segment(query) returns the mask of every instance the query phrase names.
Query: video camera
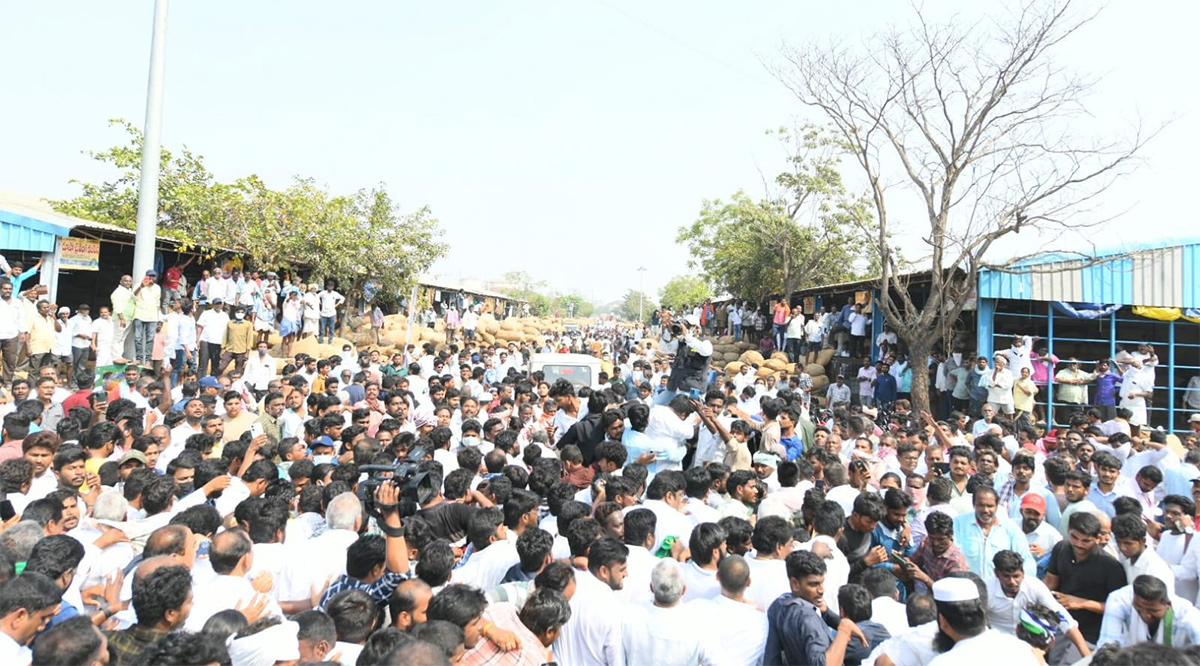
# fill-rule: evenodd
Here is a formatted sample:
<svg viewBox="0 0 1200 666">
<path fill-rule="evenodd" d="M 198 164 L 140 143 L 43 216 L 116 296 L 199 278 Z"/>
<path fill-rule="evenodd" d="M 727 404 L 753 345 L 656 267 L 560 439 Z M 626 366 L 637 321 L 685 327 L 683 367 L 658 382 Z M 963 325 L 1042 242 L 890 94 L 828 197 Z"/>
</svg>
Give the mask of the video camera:
<svg viewBox="0 0 1200 666">
<path fill-rule="evenodd" d="M 366 465 L 359 468 L 360 472 L 368 474 L 367 480 L 359 484 L 358 496 L 367 513 L 378 521 L 382 521 L 384 517 L 383 511 L 376 505 L 375 491 L 384 483 L 392 483 L 400 488 L 399 513 L 402 520 L 415 514 L 421 505 L 435 496 L 440 489 L 437 476 L 429 471 L 420 471 L 420 461 L 425 455 L 423 449 L 412 450 L 405 459 L 397 462 L 393 465 Z"/>
</svg>

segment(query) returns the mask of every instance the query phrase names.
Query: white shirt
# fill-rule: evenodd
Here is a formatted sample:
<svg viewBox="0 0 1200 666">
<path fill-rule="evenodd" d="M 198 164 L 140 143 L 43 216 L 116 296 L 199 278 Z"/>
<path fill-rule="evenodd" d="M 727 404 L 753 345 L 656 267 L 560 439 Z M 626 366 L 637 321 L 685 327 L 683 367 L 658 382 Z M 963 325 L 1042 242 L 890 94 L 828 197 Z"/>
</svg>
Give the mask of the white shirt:
<svg viewBox="0 0 1200 666">
<path fill-rule="evenodd" d="M 344 666 L 355 666 L 358 658 L 365 646 L 346 642 L 337 641 L 331 653 L 337 655 L 338 663 Z"/>
<path fill-rule="evenodd" d="M 358 536 L 353 530 L 331 529 L 303 543 L 301 551 L 305 556 L 293 558 L 289 562 L 280 581 L 276 585 L 278 598 L 287 601 L 311 599 L 313 588 L 320 588 L 330 579 L 335 579 L 345 574 L 346 549 L 357 540 Z"/>
<path fill-rule="evenodd" d="M 1038 578 L 1025 577 L 1016 595 L 1012 598 L 1006 596 L 998 578 L 993 576 L 986 580 L 988 595 L 988 621 L 993 628 L 1006 634 L 1015 636 L 1015 630 L 1019 620 L 1020 612 L 1031 603 L 1041 604 L 1067 618 L 1058 628 L 1064 632 L 1078 625 L 1076 621 L 1055 598 L 1047 586 Z"/>
<path fill-rule="evenodd" d="M 1148 546 L 1133 564 L 1122 554 L 1118 553 L 1118 558 L 1126 573 L 1126 580 L 1132 583 L 1137 576 L 1145 574 L 1152 575 L 1165 583 L 1169 593 L 1175 594 L 1175 579 L 1172 568 L 1152 546 Z"/>
<path fill-rule="evenodd" d="M 323 317 L 331 317 L 336 315 L 336 307 L 346 300 L 340 293 L 330 290 L 323 290 L 318 294 L 319 302 L 319 314 Z"/>
<path fill-rule="evenodd" d="M 707 463 L 723 461 L 725 450 L 725 444 L 718 432 L 711 432 L 702 424 L 698 430 L 697 444 L 692 466 L 701 466 Z M 719 414 L 717 419 L 727 431 L 731 426 L 733 419 Z"/>
<path fill-rule="evenodd" d="M 0 340 L 5 340 L 17 337 L 21 333 L 28 332 L 25 307 L 19 298 L 15 295 L 7 300 L 0 298 Z"/>
<path fill-rule="evenodd" d="M 622 513 L 627 514 L 632 510 L 640 508 L 648 509 L 655 513 L 657 517 L 654 546 L 650 550 L 657 552 L 667 536 L 674 536 L 678 542 L 687 545 L 693 526 L 687 515 L 661 500 L 646 500 L 642 506 L 635 505 L 625 508 Z"/>
<path fill-rule="evenodd" d="M 838 547 L 836 541 L 830 536 L 817 534 L 810 541 L 797 545 L 797 550 L 806 550 L 811 551 L 814 543 L 824 543 L 830 550 L 831 558 L 824 560 L 826 565 L 826 585 L 824 593 L 824 598 L 829 609 L 836 613 L 840 611 L 838 600 L 838 592 L 841 587 L 848 583 L 851 567 L 847 559 Z M 769 604 L 763 606 L 764 611 L 769 608 Z"/>
<path fill-rule="evenodd" d="M 257 594 L 248 579 L 239 576 L 219 575 L 201 585 L 193 584 L 193 604 L 191 612 L 184 624 L 184 630 L 196 632 L 202 630 L 207 620 L 222 610 L 233 608 L 240 603 L 243 607 L 249 605 Z M 272 600 L 268 602 L 264 617 L 271 616 L 283 618 L 279 605 Z"/>
<path fill-rule="evenodd" d="M 713 659 L 716 664 L 735 666 L 753 666 L 762 662 L 768 634 L 768 624 L 766 613 L 747 603 L 739 602 L 719 594 L 713 598 L 694 602 L 698 613 L 696 634 L 705 637 L 714 650 Z"/>
<path fill-rule="evenodd" d="M 269 354 L 262 356 L 254 352 L 253 354 L 248 354 L 243 378 L 247 385 L 259 391 L 265 391 L 276 374 L 276 359 Z"/>
<path fill-rule="evenodd" d="M 0 632 L 0 663 L 7 664 L 14 666 L 28 666 L 32 660 L 32 653 L 30 649 L 24 646 L 19 644 L 6 633 Z"/>
<path fill-rule="evenodd" d="M 514 540 L 497 540 L 483 549 L 473 553 L 466 564 L 453 571 L 453 582 L 470 585 L 486 592 L 499 585 L 510 568 L 520 562 Z"/>
<path fill-rule="evenodd" d="M 668 608 L 637 604 L 624 608 L 622 633 L 625 662 L 631 664 L 654 664 L 658 666 L 693 666 L 697 664 L 715 664 L 708 637 L 697 636 L 695 624 L 699 618 L 696 608 L 689 604 L 681 604 Z M 573 662 L 563 660 L 564 664 Z"/>
<path fill-rule="evenodd" d="M 229 316 L 223 311 L 218 311 L 210 309 L 201 314 L 196 323 L 197 327 L 202 329 L 199 334 L 199 341 L 214 344 L 224 344 L 226 332 L 229 322 Z"/>
<path fill-rule="evenodd" d="M 576 572 L 576 591 L 569 603 L 572 613 L 553 646 L 553 651 L 559 663 L 575 666 L 624 666 L 625 662 L 622 638 L 622 609 L 610 587 L 587 572 Z"/>
<path fill-rule="evenodd" d="M 750 583 L 744 594 L 747 601 L 752 601 L 759 608 L 765 612 L 775 600 L 782 595 L 790 592 L 790 585 L 787 577 L 785 564 L 783 560 L 764 560 L 753 557 L 747 557 L 746 561 L 750 570 Z"/>
<path fill-rule="evenodd" d="M 690 560 L 682 565 L 686 583 L 686 587 L 682 601 L 686 602 L 704 599 L 711 599 L 721 596 L 720 584 L 716 576 L 716 570 L 704 570 L 693 561 Z"/>
<path fill-rule="evenodd" d="M 694 435 L 695 429 L 690 420 L 681 419 L 670 407 L 663 405 L 652 406 L 647 428 L 645 432 L 646 436 L 656 443 L 671 449 L 676 449 L 686 446 L 686 441 Z M 655 462 L 657 472 L 682 469 L 681 461 L 671 461 L 661 458 Z"/>
<path fill-rule="evenodd" d="M 909 629 L 902 634 L 893 636 L 876 647 L 863 664 L 874 664 L 878 657 L 886 654 L 896 666 L 925 666 L 936 654 L 933 647 L 933 641 L 939 630 L 938 623 L 936 620 Z"/>
<path fill-rule="evenodd" d="M 875 622 L 884 626 L 891 636 L 897 636 L 907 631 L 909 628 L 905 604 L 889 597 L 877 597 L 872 600 L 872 610 L 871 621 Z"/>
<path fill-rule="evenodd" d="M 257 543 L 252 545 L 253 561 L 252 567 L 246 576 L 252 579 L 262 572 L 270 573 L 273 580 L 273 587 L 269 594 L 274 599 L 278 601 L 280 588 L 279 583 L 292 553 L 284 543 Z M 296 557 L 303 557 L 303 553 L 296 553 Z"/>
<path fill-rule="evenodd" d="M 627 575 L 623 582 L 623 588 L 615 592 L 617 600 L 628 604 L 647 604 L 653 602 L 653 597 L 650 587 L 652 570 L 660 560 L 644 547 L 630 545 L 626 563 L 627 569 Z"/>
<path fill-rule="evenodd" d="M 958 642 L 951 650 L 938 655 L 928 662 L 928 666 L 959 666 L 963 664 L 986 664 L 995 663 L 997 656 L 1002 654 L 1004 666 L 1040 666 L 1039 660 L 1034 656 L 1032 647 L 1014 636 L 1004 634 L 994 629 L 989 629 L 978 635 Z"/>
</svg>

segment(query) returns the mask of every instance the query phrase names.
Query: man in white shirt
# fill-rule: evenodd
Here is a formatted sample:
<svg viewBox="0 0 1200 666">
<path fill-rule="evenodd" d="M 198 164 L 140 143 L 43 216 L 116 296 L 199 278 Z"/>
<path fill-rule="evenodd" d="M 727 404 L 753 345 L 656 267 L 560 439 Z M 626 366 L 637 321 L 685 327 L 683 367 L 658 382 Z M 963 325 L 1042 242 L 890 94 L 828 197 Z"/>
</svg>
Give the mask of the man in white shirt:
<svg viewBox="0 0 1200 666">
<path fill-rule="evenodd" d="M 697 636 L 704 636 L 717 653 L 717 663 L 754 665 L 762 662 L 767 640 L 768 623 L 765 611 L 757 608 L 745 598 L 745 592 L 750 582 L 750 568 L 742 556 L 734 554 L 722 559 L 717 571 L 717 579 L 720 585 L 719 594 L 711 598 L 694 602 L 697 610 Z"/>
<path fill-rule="evenodd" d="M 453 572 L 455 584 L 467 584 L 485 591 L 490 590 L 501 583 L 509 569 L 520 562 L 515 543 L 507 538 L 508 533 L 503 521 L 503 511 L 499 506 L 477 510 L 468 523 L 468 537 L 474 550 L 467 562 Z"/>
<path fill-rule="evenodd" d="M 797 550 L 808 550 L 824 559 L 826 566 L 825 585 L 823 597 L 828 608 L 834 612 L 839 612 L 838 593 L 840 587 L 848 583 L 851 567 L 845 555 L 837 546 L 844 530 L 845 514 L 840 505 L 835 501 L 827 500 L 818 507 L 813 524 L 813 538 L 807 542 L 798 545 Z"/>
<path fill-rule="evenodd" d="M 897 600 L 898 594 L 897 579 L 888 569 L 873 567 L 866 570 L 863 574 L 861 582 L 872 595 L 871 609 L 872 607 L 871 621 L 884 626 L 891 636 L 897 636 L 909 629 L 906 606 Z"/>
<path fill-rule="evenodd" d="M 239 531 L 224 531 L 216 534 L 211 541 L 209 559 L 216 576 L 202 585 L 193 584 L 193 605 L 183 628 L 188 631 L 200 631 L 211 617 L 220 611 L 237 606 L 249 606 L 257 600 L 260 594 L 246 576 L 253 564 L 252 544 L 248 536 Z M 284 618 L 280 607 L 274 600 L 268 599 L 262 616 Z"/>
<path fill-rule="evenodd" d="M 766 610 L 777 599 L 791 590 L 784 560 L 793 549 L 792 529 L 789 522 L 777 516 L 768 516 L 757 521 L 751 538 L 755 554 L 753 558 L 747 558 L 747 563 L 750 569 L 750 583 L 745 595 L 760 608 Z"/>
<path fill-rule="evenodd" d="M 1132 580 L 1131 584 L 1110 593 L 1107 598 L 1097 645 L 1114 642 L 1124 647 L 1149 641 L 1157 644 L 1181 647 L 1200 644 L 1200 613 L 1192 603 L 1169 592 L 1164 582 L 1150 575 L 1142 575 Z"/>
<path fill-rule="evenodd" d="M 709 637 L 696 635 L 695 624 L 699 617 L 693 605 L 681 603 L 685 586 L 685 579 L 680 564 L 671 558 L 658 560 L 652 571 L 650 587 L 653 593 L 653 604 L 627 606 L 623 613 L 623 647 L 625 662 L 629 664 L 654 664 L 664 666 L 688 666 L 714 663 Z"/>
<path fill-rule="evenodd" d="M 260 342 L 257 346 L 256 353 L 249 356 L 247 360 L 246 367 L 242 380 L 251 388 L 257 398 L 261 398 L 267 391 L 270 383 L 276 375 L 276 359 L 268 353 L 270 348 L 266 342 Z"/>
<path fill-rule="evenodd" d="M 694 529 L 688 543 L 691 557 L 684 565 L 684 574 L 686 582 L 684 602 L 715 598 L 721 594 L 721 587 L 717 575 L 719 566 L 726 554 L 726 531 L 716 523 L 699 523 Z M 739 597 L 744 590 L 744 585 L 736 591 Z"/>
<path fill-rule="evenodd" d="M 318 294 L 320 319 L 317 340 L 319 344 L 323 342 L 332 343 L 337 316 L 337 310 L 345 300 L 344 296 L 334 290 L 334 281 L 327 281 L 323 290 Z"/>
<path fill-rule="evenodd" d="M 626 662 L 622 639 L 622 607 L 616 598 L 615 591 L 621 589 L 626 575 L 627 548 L 612 537 L 604 537 L 591 545 L 588 554 L 588 572 L 577 572 L 575 594 L 570 598 L 571 617 L 562 627 L 552 649 L 559 663 L 581 666 L 624 666 Z"/>
<path fill-rule="evenodd" d="M 689 416 L 692 410 L 688 397 L 676 394 L 670 405 L 656 405 L 651 408 L 649 422 L 645 434 L 658 446 L 666 449 L 668 453 L 664 455 L 660 454 L 656 462 L 657 472 L 682 469 L 682 460 L 686 452 L 686 442 L 696 437 L 698 418 Z"/>
<path fill-rule="evenodd" d="M 211 308 L 200 315 L 196 323 L 200 351 L 197 372 L 200 377 L 217 374 L 217 370 L 220 364 L 221 348 L 224 343 L 229 322 L 229 316 L 225 311 L 223 299 L 215 299 Z"/>
<path fill-rule="evenodd" d="M 1034 656 L 1032 647 L 1013 636 L 988 628 L 987 601 L 980 598 L 979 589 L 973 581 L 964 578 L 948 577 L 936 581 L 933 586 L 933 595 L 938 608 L 938 620 L 943 636 L 953 642 L 953 647 L 940 653 L 929 662 L 928 666 L 957 666 L 961 664 L 993 664 L 997 656 L 1002 655 L 1006 666 L 1038 666 L 1041 662 Z"/>
<path fill-rule="evenodd" d="M 683 472 L 670 471 L 657 474 L 647 488 L 645 494 L 645 500 L 642 506 L 634 505 L 624 508 L 623 513 L 627 516 L 632 511 L 639 508 L 649 509 L 655 514 L 657 521 L 654 529 L 655 539 L 653 546 L 649 550 L 656 553 L 667 538 L 672 536 L 681 549 L 689 538 L 693 527 L 692 522 L 683 511 L 686 504 L 685 488 L 686 484 Z"/>
<path fill-rule="evenodd" d="M 651 572 L 659 560 L 649 549 L 654 543 L 657 518 L 653 511 L 643 508 L 637 508 L 624 514 L 624 541 L 628 551 L 626 566 L 627 575 L 621 590 L 617 591 L 616 596 L 619 601 L 638 605 L 651 601 Z"/>
<path fill-rule="evenodd" d="M 0 663 L 15 666 L 27 666 L 31 661 L 31 652 L 26 646 L 46 625 L 59 608 L 62 591 L 54 581 L 43 575 L 16 576 L 6 583 L 5 593 L 18 601 L 8 614 L 0 618 Z"/>
<path fill-rule="evenodd" d="M 1113 518 L 1111 524 L 1112 536 L 1120 553 L 1119 560 L 1124 568 L 1127 581 L 1132 581 L 1140 575 L 1152 575 L 1165 583 L 1169 592 L 1175 595 L 1175 581 L 1171 566 L 1152 548 L 1147 548 L 1145 523 L 1139 515 L 1123 514 Z"/>
<path fill-rule="evenodd" d="M 295 557 L 288 563 L 281 580 L 277 584 L 279 599 L 291 602 L 308 600 L 329 581 L 345 574 L 346 549 L 357 540 L 362 511 L 360 501 L 353 493 L 343 493 L 330 500 L 325 517 L 327 530 L 301 544 L 289 544 L 304 557 Z"/>
<path fill-rule="evenodd" d="M 1057 629 L 1085 656 L 1088 652 L 1086 642 L 1078 627 L 1078 623 L 1040 579 L 1026 576 L 1022 556 L 1014 551 L 1000 551 L 993 557 L 994 576 L 986 579 L 988 618 L 991 627 L 1007 635 L 1015 636 L 1022 609 L 1032 603 L 1037 603 L 1059 614 L 1062 621 Z"/>
</svg>

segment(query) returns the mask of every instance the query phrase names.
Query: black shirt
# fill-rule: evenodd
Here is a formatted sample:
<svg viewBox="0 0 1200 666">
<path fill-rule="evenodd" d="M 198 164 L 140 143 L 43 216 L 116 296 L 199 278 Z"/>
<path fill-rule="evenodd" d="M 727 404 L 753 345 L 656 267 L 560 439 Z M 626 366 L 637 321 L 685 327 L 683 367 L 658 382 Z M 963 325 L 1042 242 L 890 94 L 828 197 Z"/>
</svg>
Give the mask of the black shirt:
<svg viewBox="0 0 1200 666">
<path fill-rule="evenodd" d="M 860 534 L 851 528 L 849 520 L 847 518 L 844 528 L 842 537 L 838 540 L 838 547 L 846 557 L 851 567 L 850 576 L 850 582 L 857 581 L 858 577 L 868 568 L 865 559 L 872 546 L 872 533 Z"/>
<path fill-rule="evenodd" d="M 1069 540 L 1062 540 L 1053 548 L 1046 572 L 1060 577 L 1057 591 L 1089 600 L 1104 602 L 1112 591 L 1124 587 L 1127 583 L 1125 572 L 1121 564 L 1098 547 L 1086 560 L 1076 561 Z M 1079 630 L 1089 643 L 1095 643 L 1099 636 L 1103 614 L 1084 610 L 1069 611 L 1079 624 Z"/>
<path fill-rule="evenodd" d="M 467 534 L 468 524 L 476 509 L 466 505 L 455 502 L 443 502 L 433 507 L 419 510 L 414 517 L 427 523 L 435 536 L 446 540 L 452 543 L 464 538 Z"/>
</svg>

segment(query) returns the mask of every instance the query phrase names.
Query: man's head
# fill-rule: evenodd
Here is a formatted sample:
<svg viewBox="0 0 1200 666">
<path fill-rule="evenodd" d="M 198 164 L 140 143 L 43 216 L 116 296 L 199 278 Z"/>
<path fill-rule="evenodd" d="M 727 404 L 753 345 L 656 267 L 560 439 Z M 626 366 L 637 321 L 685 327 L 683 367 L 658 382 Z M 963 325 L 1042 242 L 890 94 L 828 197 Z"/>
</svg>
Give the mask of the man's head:
<svg viewBox="0 0 1200 666">
<path fill-rule="evenodd" d="M 468 650 L 475 647 L 481 638 L 482 624 L 482 614 L 487 605 L 486 597 L 483 592 L 466 585 L 449 585 L 436 594 L 430 602 L 426 613 L 429 621 L 439 620 L 448 622 L 462 629 L 464 636 L 464 645 Z"/>
<path fill-rule="evenodd" d="M 987 629 L 987 609 L 985 601 L 981 598 L 979 589 L 971 579 L 959 577 L 948 577 L 936 581 L 933 586 L 933 594 L 938 612 L 939 635 L 934 642 L 944 650 L 955 642 L 978 635 Z"/>
<path fill-rule="evenodd" d="M 6 634 L 20 645 L 27 645 L 34 636 L 43 630 L 53 615 L 57 612 L 63 592 L 62 588 L 49 577 L 41 573 L 27 572 L 13 578 L 0 585 L 0 631 Z"/>
<path fill-rule="evenodd" d="M 333 621 L 326 613 L 315 610 L 308 610 L 295 615 L 290 618 L 300 626 L 297 636 L 301 662 L 323 662 L 336 644 L 337 640 L 336 628 Z"/>
<path fill-rule="evenodd" d="M 56 666 L 62 664 L 77 664 L 83 666 L 104 666 L 108 665 L 107 640 L 87 615 L 76 615 L 55 625 L 39 635 L 33 645 L 32 658 L 32 666 Z"/>
<path fill-rule="evenodd" d="M 1146 549 L 1146 526 L 1140 514 L 1122 514 L 1112 519 L 1111 529 L 1118 548 L 1125 557 L 1132 561 L 1136 561 Z"/>
<path fill-rule="evenodd" d="M 1164 618 L 1171 605 L 1169 590 L 1163 580 L 1148 574 L 1143 574 L 1136 577 L 1133 582 L 1133 607 L 1142 621 L 1148 625 L 1155 624 Z"/>
<path fill-rule="evenodd" d="M 428 606 L 433 596 L 432 589 L 426 582 L 419 578 L 411 578 L 398 586 L 388 601 L 390 614 L 393 626 L 404 631 L 409 631 L 415 626 L 426 622 Z"/>
<path fill-rule="evenodd" d="M 597 578 L 614 590 L 622 590 L 627 571 L 626 566 L 628 551 L 627 547 L 611 537 L 602 537 L 591 544 L 587 554 L 588 562 L 588 570 Z"/>
<path fill-rule="evenodd" d="M 796 551 L 791 553 L 786 557 L 785 566 L 792 594 L 801 598 L 815 605 L 819 605 L 824 594 L 824 582 L 826 571 L 825 562 L 817 555 L 809 551 Z"/>
<path fill-rule="evenodd" d="M 163 631 L 171 631 L 182 625 L 190 613 L 192 602 L 191 572 L 187 567 L 175 564 L 170 559 L 161 557 L 145 560 L 135 571 L 132 588 L 132 604 L 140 626 Z"/>
</svg>

